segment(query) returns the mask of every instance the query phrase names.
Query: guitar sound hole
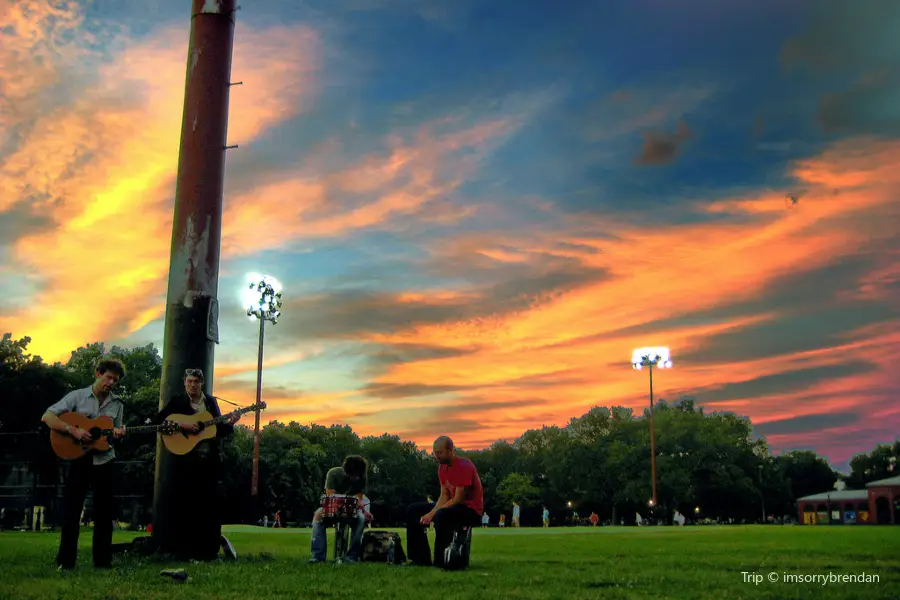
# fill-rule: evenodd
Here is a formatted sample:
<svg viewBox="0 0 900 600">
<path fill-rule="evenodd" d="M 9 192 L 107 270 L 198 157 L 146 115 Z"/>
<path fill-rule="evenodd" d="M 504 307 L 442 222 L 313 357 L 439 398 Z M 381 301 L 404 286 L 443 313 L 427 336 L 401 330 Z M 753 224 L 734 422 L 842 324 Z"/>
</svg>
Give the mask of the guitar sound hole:
<svg viewBox="0 0 900 600">
<path fill-rule="evenodd" d="M 98 440 L 101 436 L 102 432 L 100 428 L 94 427 L 95 428 L 91 428 L 90 433 L 93 440 Z"/>
</svg>

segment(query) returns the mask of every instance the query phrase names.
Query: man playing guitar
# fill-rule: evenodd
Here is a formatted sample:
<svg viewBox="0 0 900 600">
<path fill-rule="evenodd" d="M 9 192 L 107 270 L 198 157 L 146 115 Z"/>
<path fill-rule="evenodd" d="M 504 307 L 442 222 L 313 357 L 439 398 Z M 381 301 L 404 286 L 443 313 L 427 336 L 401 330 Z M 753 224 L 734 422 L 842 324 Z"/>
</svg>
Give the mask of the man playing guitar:
<svg viewBox="0 0 900 600">
<path fill-rule="evenodd" d="M 174 485 L 165 486 L 167 493 L 177 494 L 181 501 L 166 504 L 178 508 L 172 516 L 175 523 L 173 530 L 179 540 L 176 545 L 187 558 L 211 560 L 218 554 L 221 535 L 220 500 L 218 496 L 218 473 L 220 464 L 219 439 L 231 435 L 238 416 L 232 416 L 224 423 L 216 426 L 216 438 L 200 441 L 191 452 L 182 456 L 172 455 L 170 459 L 175 461 L 174 472 Z M 183 379 L 185 394 L 173 397 L 151 420 L 152 424 L 161 425 L 170 415 L 177 414 L 189 415 L 207 411 L 215 417 L 221 417 L 221 412 L 216 398 L 205 394 L 202 389 L 205 381 L 203 371 L 199 369 L 187 369 Z M 198 423 L 181 423 L 180 428 L 188 434 L 201 431 Z"/>
<path fill-rule="evenodd" d="M 115 458 L 115 450 L 111 448 L 104 452 L 91 452 L 69 463 L 64 495 L 64 513 L 59 548 L 56 560 L 59 570 L 74 569 L 77 557 L 77 546 L 80 529 L 80 518 L 89 485 L 93 487 L 93 504 L 94 526 L 92 545 L 94 567 L 99 568 L 110 568 L 112 559 L 113 483 L 113 467 L 112 462 Z M 93 438 L 89 432 L 66 423 L 58 416 L 67 412 L 76 412 L 92 419 L 105 415 L 111 417 L 115 428 L 113 435 L 117 440 L 124 435 L 123 418 L 124 404 L 110 391 L 125 375 L 125 368 L 120 360 L 112 358 L 102 358 L 95 365 L 95 381 L 87 388 L 72 391 L 47 409 L 41 420 L 52 430 L 69 435 L 78 440 L 89 442 Z"/>
</svg>

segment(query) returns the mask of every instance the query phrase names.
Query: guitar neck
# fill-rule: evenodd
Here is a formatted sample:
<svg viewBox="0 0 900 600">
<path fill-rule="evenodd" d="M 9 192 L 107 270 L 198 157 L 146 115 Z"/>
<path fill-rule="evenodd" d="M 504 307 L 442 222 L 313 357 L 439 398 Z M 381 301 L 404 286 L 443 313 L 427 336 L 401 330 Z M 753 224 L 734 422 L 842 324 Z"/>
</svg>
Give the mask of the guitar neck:
<svg viewBox="0 0 900 600">
<path fill-rule="evenodd" d="M 147 432 L 157 431 L 163 428 L 163 425 L 154 425 L 148 426 L 127 427 L 126 432 L 134 433 L 138 433 Z"/>
<path fill-rule="evenodd" d="M 149 426 L 145 426 L 125 427 L 125 434 L 136 433 L 143 433 L 155 431 L 162 429 L 163 425 L 153 425 Z M 101 435 L 112 435 L 115 431 L 112 429 L 101 429 Z"/>
<path fill-rule="evenodd" d="M 228 419 L 232 416 L 237 415 L 241 415 L 251 411 L 256 410 L 256 405 L 250 407 L 246 407 L 218 417 L 210 420 L 204 421 L 201 423 L 205 426 L 224 423 Z"/>
</svg>

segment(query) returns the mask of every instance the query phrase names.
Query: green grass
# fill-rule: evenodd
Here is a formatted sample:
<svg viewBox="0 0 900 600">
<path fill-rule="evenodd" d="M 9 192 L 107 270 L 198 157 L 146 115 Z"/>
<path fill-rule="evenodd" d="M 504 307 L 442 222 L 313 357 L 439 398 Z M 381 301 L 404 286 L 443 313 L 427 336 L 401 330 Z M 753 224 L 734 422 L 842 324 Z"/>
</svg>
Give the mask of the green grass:
<svg viewBox="0 0 900 600">
<path fill-rule="evenodd" d="M 434 569 L 373 564 L 347 565 L 308 565 L 310 532 L 302 529 L 267 530 L 246 526 L 230 526 L 223 528 L 241 555 L 238 562 L 191 564 L 118 556 L 112 571 L 95 571 L 90 564 L 90 532 L 81 534 L 78 569 L 60 574 L 53 566 L 58 533 L 0 532 L 0 597 L 21 600 L 41 598 L 92 599 L 284 599 L 311 598 L 483 600 L 494 599 L 654 599 L 807 598 L 900 599 L 900 528 L 887 526 L 809 527 L 760 526 L 635 528 L 479 529 L 474 534 L 470 569 L 463 572 L 444 572 Z M 749 581 L 741 572 L 815 575 L 867 573 L 881 577 L 879 583 L 778 583 Z M 158 574 L 162 568 L 185 567 L 192 580 L 179 585 Z M 134 534 L 116 531 L 114 542 L 128 541 Z"/>
</svg>

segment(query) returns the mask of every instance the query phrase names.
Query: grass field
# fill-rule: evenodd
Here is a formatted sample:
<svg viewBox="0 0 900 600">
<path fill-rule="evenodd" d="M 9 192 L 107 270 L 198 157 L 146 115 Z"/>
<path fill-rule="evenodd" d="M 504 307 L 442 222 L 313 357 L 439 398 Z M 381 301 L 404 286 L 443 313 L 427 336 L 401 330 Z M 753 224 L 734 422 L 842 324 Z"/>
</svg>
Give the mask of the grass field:
<svg viewBox="0 0 900 600">
<path fill-rule="evenodd" d="M 0 598 L 21 600 L 41 598 L 92 599 L 258 599 L 335 598 L 416 600 L 420 599 L 613 599 L 848 598 L 863 600 L 900 598 L 900 527 L 847 527 L 759 526 L 635 528 L 479 529 L 474 533 L 470 568 L 462 572 L 444 572 L 431 568 L 387 566 L 383 564 L 309 565 L 309 529 L 266 530 L 248 526 L 228 526 L 223 529 L 240 553 L 238 562 L 220 561 L 203 564 L 185 564 L 118 555 L 111 571 L 95 571 L 90 565 L 90 532 L 81 533 L 78 569 L 72 572 L 58 573 L 53 565 L 58 533 L 0 532 Z M 784 582 L 785 575 L 829 576 L 868 574 L 878 576 L 879 582 Z M 185 567 L 191 579 L 182 585 L 159 575 L 161 568 Z M 128 541 L 134 534 L 116 531 L 114 542 Z"/>
</svg>

